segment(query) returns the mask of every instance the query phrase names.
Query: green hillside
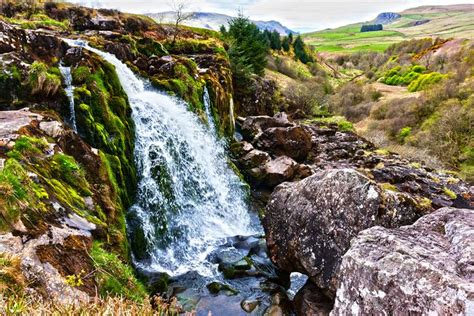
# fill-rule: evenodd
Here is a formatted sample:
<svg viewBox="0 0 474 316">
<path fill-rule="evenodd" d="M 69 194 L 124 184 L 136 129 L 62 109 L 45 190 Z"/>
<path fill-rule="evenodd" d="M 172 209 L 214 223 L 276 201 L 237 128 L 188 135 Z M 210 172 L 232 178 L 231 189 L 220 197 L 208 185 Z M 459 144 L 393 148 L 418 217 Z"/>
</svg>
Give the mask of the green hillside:
<svg viewBox="0 0 474 316">
<path fill-rule="evenodd" d="M 401 13 L 401 18 L 390 24 L 384 25 L 384 31 L 360 33 L 361 25 L 373 23 L 368 22 L 353 24 L 337 28 L 304 34 L 303 37 L 308 44 L 314 46 L 318 51 L 325 52 L 344 52 L 367 51 L 382 51 L 392 44 L 410 39 L 431 36 L 446 38 L 454 37 L 459 38 L 474 38 L 474 5 L 454 5 L 450 6 L 425 6 L 407 10 Z M 429 19 L 429 22 L 419 25 L 415 25 L 415 23 Z"/>
</svg>

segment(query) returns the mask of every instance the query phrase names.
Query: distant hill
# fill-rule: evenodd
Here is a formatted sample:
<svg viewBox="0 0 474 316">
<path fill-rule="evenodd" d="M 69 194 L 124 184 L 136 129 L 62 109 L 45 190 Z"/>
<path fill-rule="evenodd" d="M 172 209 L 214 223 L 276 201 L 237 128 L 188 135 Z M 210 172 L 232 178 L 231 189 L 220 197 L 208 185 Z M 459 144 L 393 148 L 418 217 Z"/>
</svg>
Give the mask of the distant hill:
<svg viewBox="0 0 474 316">
<path fill-rule="evenodd" d="M 409 9 L 399 13 L 387 12 L 380 14 L 375 20 L 343 26 L 338 28 L 303 34 L 305 41 L 321 52 L 342 52 L 365 51 L 382 51 L 392 44 L 398 42 L 415 38 L 432 37 L 453 38 L 461 38 L 474 39 L 474 4 L 462 4 L 458 5 L 436 6 L 423 6 Z M 362 25 L 377 23 L 384 24 L 384 31 L 360 33 Z"/>
<path fill-rule="evenodd" d="M 228 22 L 234 17 L 228 15 L 215 13 L 199 12 L 194 12 L 191 19 L 182 23 L 185 25 L 213 30 L 218 31 L 223 24 L 227 26 Z M 296 33 L 283 25 L 277 21 L 252 21 L 262 30 L 276 31 L 282 35 L 287 35 L 290 33 Z M 167 23 L 173 22 L 173 12 L 163 12 L 161 13 L 152 13 L 146 14 L 149 16 L 158 21 L 158 22 Z"/>
</svg>

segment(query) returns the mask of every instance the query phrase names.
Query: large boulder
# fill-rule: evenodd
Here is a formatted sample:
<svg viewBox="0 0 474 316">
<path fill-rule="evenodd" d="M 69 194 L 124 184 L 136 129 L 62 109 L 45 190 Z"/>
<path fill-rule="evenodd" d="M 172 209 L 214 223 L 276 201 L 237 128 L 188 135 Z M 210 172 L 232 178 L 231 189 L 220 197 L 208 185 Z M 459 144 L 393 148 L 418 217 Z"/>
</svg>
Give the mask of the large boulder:
<svg viewBox="0 0 474 316">
<path fill-rule="evenodd" d="M 275 127 L 266 129 L 255 139 L 254 143 L 257 148 L 261 150 L 266 151 L 276 156 L 280 156 L 285 155 L 294 159 L 302 161 L 306 159 L 312 147 L 311 136 L 302 126 L 294 126 L 292 127 Z"/>
<path fill-rule="evenodd" d="M 444 208 L 422 218 L 412 225 L 394 229 L 375 227 L 363 231 L 353 242 L 349 251 L 344 255 L 340 271 L 340 283 L 337 293 L 335 307 L 331 315 L 341 315 L 351 311 L 351 315 L 375 315 L 383 311 L 388 315 L 472 315 L 474 308 L 474 211 L 466 209 Z"/>
<path fill-rule="evenodd" d="M 300 272 L 309 276 L 310 280 L 320 288 L 326 290 L 331 297 L 335 293 L 337 274 L 342 257 L 349 247 L 351 239 L 357 236 L 360 231 L 376 225 L 395 227 L 412 223 L 421 216 L 414 202 L 405 194 L 385 191 L 375 183 L 360 173 L 352 169 L 337 169 L 320 172 L 297 183 L 284 183 L 277 187 L 270 198 L 263 222 L 270 255 L 273 262 L 281 269 L 288 272 Z"/>
<path fill-rule="evenodd" d="M 242 123 L 241 129 L 243 136 L 247 139 L 251 141 L 265 130 L 269 128 L 276 127 L 290 127 L 295 125 L 289 121 L 287 115 L 284 113 L 279 113 L 272 117 L 268 116 L 250 116 L 245 118 Z"/>
</svg>

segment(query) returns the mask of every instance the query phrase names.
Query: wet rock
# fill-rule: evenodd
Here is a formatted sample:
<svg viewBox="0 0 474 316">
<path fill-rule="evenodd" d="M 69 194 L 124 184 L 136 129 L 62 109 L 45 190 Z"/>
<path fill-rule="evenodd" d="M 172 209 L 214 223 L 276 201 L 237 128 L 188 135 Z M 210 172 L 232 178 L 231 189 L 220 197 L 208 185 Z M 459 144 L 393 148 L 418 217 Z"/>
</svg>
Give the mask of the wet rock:
<svg viewBox="0 0 474 316">
<path fill-rule="evenodd" d="M 280 292 L 272 296 L 272 302 L 269 308 L 265 311 L 264 315 L 267 316 L 277 316 L 290 315 L 292 309 L 291 307 L 291 303 L 286 295 L 286 294 Z"/>
<path fill-rule="evenodd" d="M 0 20 L 0 54 L 10 53 L 19 49 L 22 44 L 20 44 L 24 41 L 25 31 L 17 29 L 10 25 Z"/>
<path fill-rule="evenodd" d="M 55 301 L 65 304 L 71 304 L 89 301 L 89 294 L 95 294 L 95 281 L 91 278 L 84 282 L 84 286 L 72 287 L 65 282 L 65 276 L 73 274 L 80 274 L 83 269 L 85 273 L 93 272 L 93 268 L 89 254 L 91 243 L 91 225 L 85 228 L 71 227 L 63 223 L 55 225 L 51 225 L 45 233 L 33 238 L 27 238 L 11 233 L 0 234 L 0 252 L 20 258 L 22 273 L 29 284 L 35 284 L 29 290 L 34 294 L 42 294 Z M 80 219 L 86 224 L 86 219 Z"/>
<path fill-rule="evenodd" d="M 263 133 L 257 136 L 254 142 L 254 146 L 259 149 L 270 153 L 277 156 L 281 156 L 285 155 L 299 161 L 305 160 L 312 147 L 311 138 L 310 134 L 301 126 L 296 126 L 292 127 L 274 127 L 265 129 Z"/>
<path fill-rule="evenodd" d="M 30 124 L 33 120 L 41 120 L 42 116 L 38 114 L 31 112 L 26 108 L 16 111 L 0 111 L 0 138 L 7 142 L 11 139 L 15 139 L 18 135 L 17 133 L 19 129 Z"/>
<path fill-rule="evenodd" d="M 246 168 L 249 169 L 255 168 L 257 167 L 261 167 L 267 163 L 270 162 L 271 158 L 269 154 L 263 151 L 254 149 L 249 152 L 244 156 L 240 159 L 240 164 Z"/>
<path fill-rule="evenodd" d="M 72 47 L 74 48 L 69 48 L 67 49 L 65 54 L 63 57 L 64 62 L 68 65 L 77 64 L 83 57 L 82 51 L 83 52 L 82 48 L 78 47 Z"/>
<path fill-rule="evenodd" d="M 335 306 L 332 315 L 339 315 L 349 311 L 354 315 L 363 315 L 378 314 L 381 310 L 389 314 L 400 315 L 405 314 L 469 315 L 472 311 L 474 292 L 473 282 L 474 260 L 474 211 L 465 209 L 444 208 L 422 218 L 412 225 L 394 229 L 388 229 L 381 227 L 374 227 L 361 232 L 352 244 L 342 261 Z"/>
<path fill-rule="evenodd" d="M 35 31 L 27 31 L 27 42 L 31 48 L 34 54 L 41 56 L 52 56 L 61 57 L 63 49 L 62 46 L 62 41 L 56 34 L 52 33 L 43 32 Z"/>
<path fill-rule="evenodd" d="M 270 258 L 281 269 L 288 272 L 300 272 L 307 275 L 319 287 L 333 293 L 335 289 L 335 283 L 341 259 L 344 254 L 350 246 L 350 240 L 356 236 L 361 231 L 372 226 L 379 225 L 394 227 L 411 223 L 422 215 L 407 196 L 384 191 L 372 181 L 357 171 L 350 169 L 340 169 L 320 172 L 297 183 L 285 183 L 277 187 L 270 198 L 263 221 Z"/>
<path fill-rule="evenodd" d="M 293 301 L 295 311 L 297 315 L 306 316 L 322 316 L 329 315 L 333 307 L 333 300 L 329 298 L 317 287 L 310 281 L 305 284 L 303 288 L 298 291 Z"/>
<path fill-rule="evenodd" d="M 241 308 L 247 313 L 251 313 L 258 307 L 260 303 L 258 300 L 254 299 L 246 299 L 241 302 Z"/>
<path fill-rule="evenodd" d="M 265 185 L 269 187 L 273 187 L 288 180 L 292 179 L 298 164 L 294 160 L 290 158 L 285 156 L 281 156 L 274 160 L 267 162 L 263 168 L 264 179 L 263 181 Z"/>
<path fill-rule="evenodd" d="M 117 30 L 121 28 L 121 23 L 116 19 L 99 14 L 96 15 L 96 16 L 91 19 L 90 20 L 90 25 L 89 27 L 96 30 L 101 30 L 110 31 Z"/>
<path fill-rule="evenodd" d="M 244 138 L 251 141 L 258 135 L 262 133 L 266 129 L 274 127 L 288 127 L 293 126 L 293 123 L 289 122 L 288 118 L 285 113 L 279 113 L 273 117 L 265 116 L 250 116 L 245 118 L 242 124 L 241 130 Z"/>
<path fill-rule="evenodd" d="M 118 58 L 123 61 L 131 61 L 135 59 L 135 57 L 129 44 L 122 43 L 108 42 L 105 46 L 105 50 L 113 54 Z"/>
<path fill-rule="evenodd" d="M 206 286 L 211 294 L 219 294 L 221 291 L 230 296 L 238 294 L 238 291 L 230 287 L 229 285 L 218 282 L 211 282 Z"/>
<path fill-rule="evenodd" d="M 56 121 L 50 121 L 48 122 L 40 122 L 39 127 L 41 130 L 49 136 L 55 138 L 61 136 L 64 130 L 61 123 L 60 123 Z"/>
</svg>

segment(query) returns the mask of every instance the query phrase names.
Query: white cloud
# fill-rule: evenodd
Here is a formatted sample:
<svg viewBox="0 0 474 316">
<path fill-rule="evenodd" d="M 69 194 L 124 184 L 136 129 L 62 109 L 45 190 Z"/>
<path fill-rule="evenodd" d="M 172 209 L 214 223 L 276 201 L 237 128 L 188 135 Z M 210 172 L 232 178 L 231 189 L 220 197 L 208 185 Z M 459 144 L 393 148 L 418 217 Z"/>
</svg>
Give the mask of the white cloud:
<svg viewBox="0 0 474 316">
<path fill-rule="evenodd" d="M 308 31 L 334 27 L 357 22 L 371 20 L 380 12 L 394 11 L 395 12 L 414 7 L 424 5 L 468 3 L 474 3 L 474 0 L 364 0 L 360 1 L 340 0 L 301 0 L 297 1 L 281 0 L 236 0 L 232 1 L 222 0 L 195 0 L 190 2 L 190 10 L 197 11 L 214 12 L 235 15 L 238 10 L 242 9 L 246 15 L 255 20 L 276 20 L 295 30 L 302 31 Z M 104 7 L 120 9 L 126 11 L 138 13 L 166 11 L 170 9 L 169 0 L 71 0 L 75 2 L 92 2 Z"/>
</svg>

